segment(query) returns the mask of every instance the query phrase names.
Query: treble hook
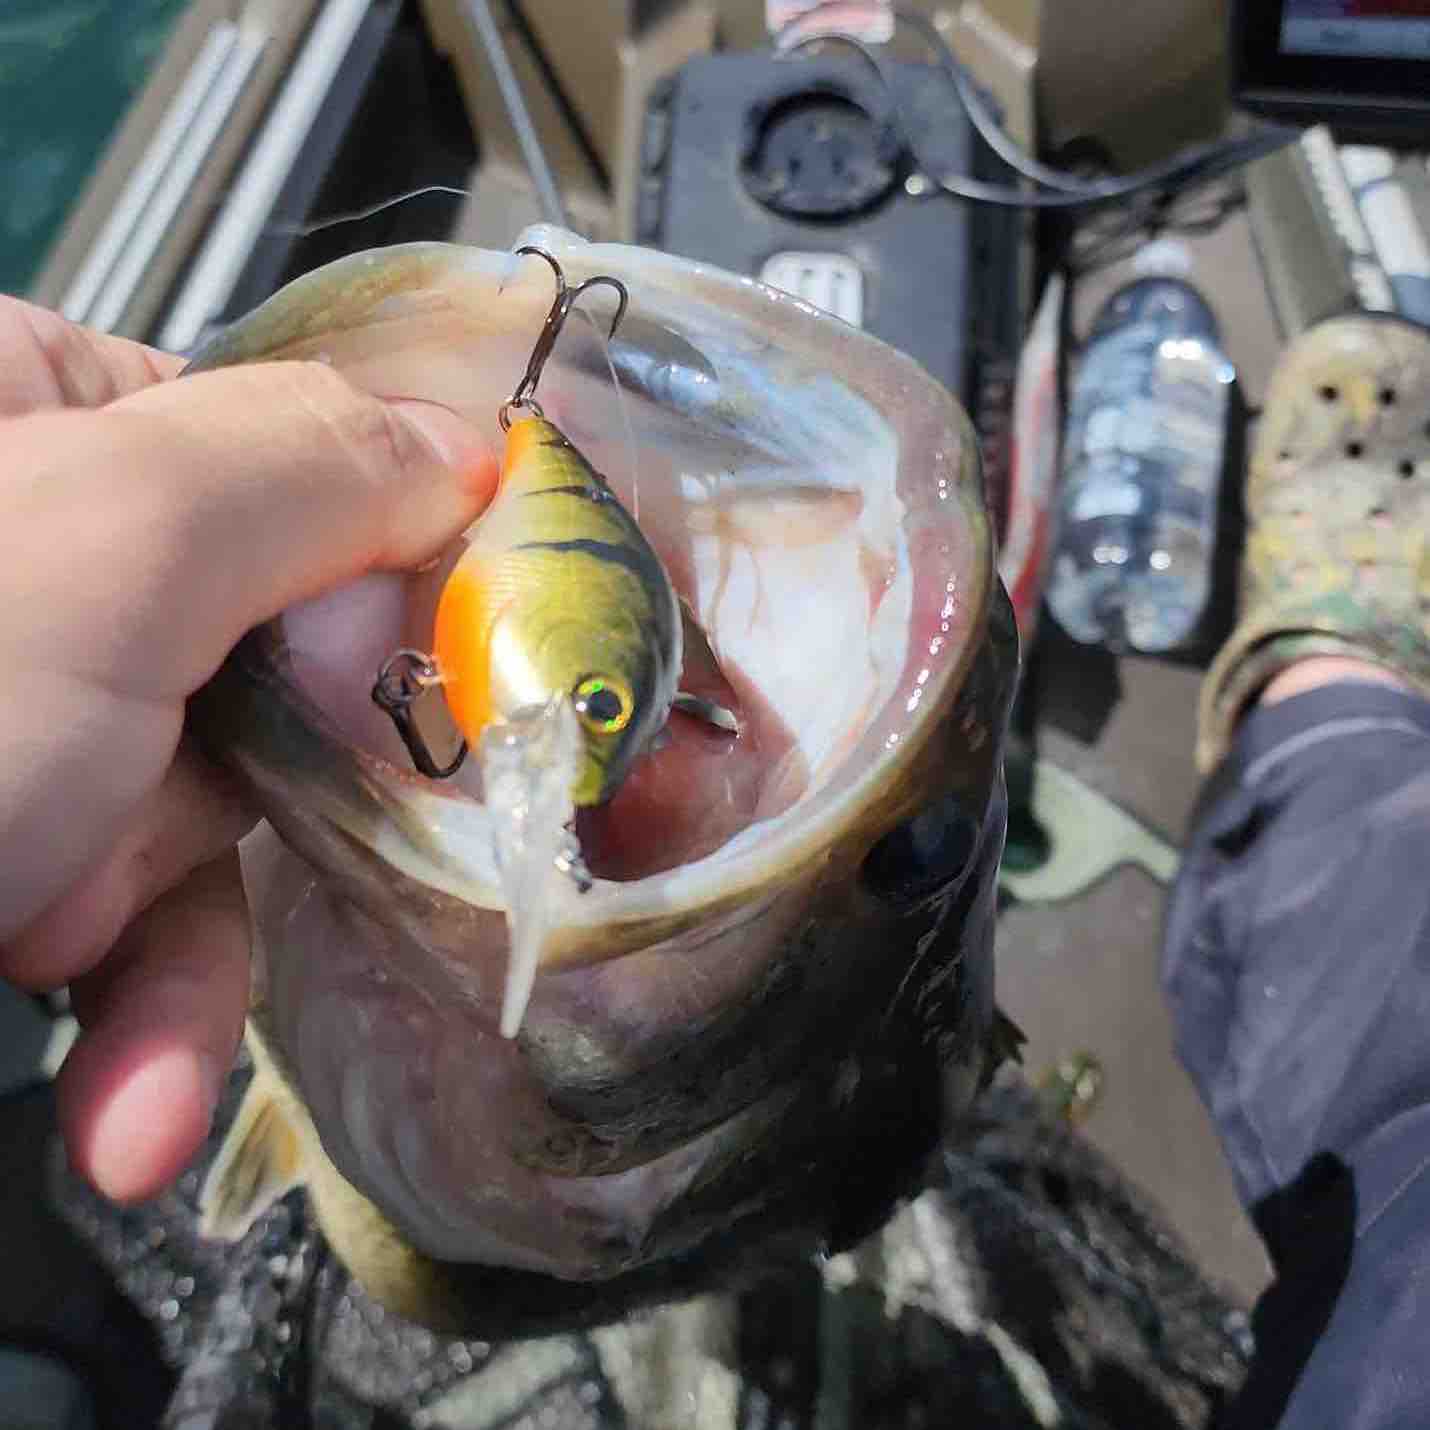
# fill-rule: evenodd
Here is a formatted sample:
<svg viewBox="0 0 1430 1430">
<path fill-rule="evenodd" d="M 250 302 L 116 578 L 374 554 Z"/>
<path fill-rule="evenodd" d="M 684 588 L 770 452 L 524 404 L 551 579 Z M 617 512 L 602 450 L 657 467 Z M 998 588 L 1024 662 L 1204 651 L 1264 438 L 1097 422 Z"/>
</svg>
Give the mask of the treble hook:
<svg viewBox="0 0 1430 1430">
<path fill-rule="evenodd" d="M 438 680 L 438 672 L 430 657 L 421 651 L 401 647 L 382 665 L 370 697 L 391 719 L 419 772 L 430 779 L 446 779 L 455 774 L 464 761 L 468 751 L 467 743 L 463 741 L 451 763 L 444 767 L 437 765 L 413 718 L 412 707 L 426 688 Z"/>
<path fill-rule="evenodd" d="M 517 249 L 515 254 L 539 256 L 550 265 L 556 278 L 557 293 L 531 354 L 525 373 L 511 396 L 499 411 L 499 421 L 503 431 L 509 431 L 512 411 L 522 408 L 538 418 L 544 415 L 533 394 L 572 308 L 587 290 L 602 285 L 613 288 L 620 299 L 607 336 L 608 341 L 613 338 L 625 314 L 628 303 L 628 292 L 621 280 L 609 275 L 596 275 L 571 288 L 558 261 L 549 253 L 539 247 L 527 245 Z"/>
</svg>

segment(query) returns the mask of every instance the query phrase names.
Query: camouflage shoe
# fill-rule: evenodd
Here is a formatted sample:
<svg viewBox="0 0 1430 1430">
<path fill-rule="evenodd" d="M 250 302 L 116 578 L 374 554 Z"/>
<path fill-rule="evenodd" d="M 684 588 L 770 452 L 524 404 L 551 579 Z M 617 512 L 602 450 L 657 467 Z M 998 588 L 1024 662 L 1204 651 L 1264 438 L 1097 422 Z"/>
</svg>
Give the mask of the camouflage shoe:
<svg viewBox="0 0 1430 1430">
<path fill-rule="evenodd" d="M 1430 332 L 1399 320 L 1361 315 L 1330 319 L 1299 337 L 1285 352 L 1273 376 L 1251 462 L 1245 499 L 1248 526 L 1238 625 L 1214 662 L 1202 687 L 1197 758 L 1207 772 L 1226 754 L 1235 722 L 1245 704 L 1280 670 L 1309 655 L 1344 655 L 1372 661 L 1402 675 L 1430 696 Z"/>
</svg>

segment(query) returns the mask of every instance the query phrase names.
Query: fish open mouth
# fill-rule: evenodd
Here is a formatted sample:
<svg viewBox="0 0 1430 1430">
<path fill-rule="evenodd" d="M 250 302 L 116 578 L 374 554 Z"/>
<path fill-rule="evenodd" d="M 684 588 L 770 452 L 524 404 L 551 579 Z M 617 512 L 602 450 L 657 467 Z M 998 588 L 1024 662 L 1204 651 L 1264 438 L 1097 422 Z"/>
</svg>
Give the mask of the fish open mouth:
<svg viewBox="0 0 1430 1430">
<path fill-rule="evenodd" d="M 580 1281 L 619 1278 L 755 1224 L 829 1237 L 827 1128 L 871 1118 L 867 1146 L 889 1137 L 891 1168 L 928 1149 L 930 1108 L 977 1078 L 991 1012 L 991 978 L 961 940 L 986 943 L 999 813 L 997 749 L 1012 676 L 1007 645 L 981 685 L 973 681 L 996 590 L 969 425 L 914 363 L 760 285 L 650 253 L 586 244 L 543 228 L 522 237 L 558 254 L 574 279 L 612 271 L 630 288 L 631 310 L 609 349 L 592 325 L 570 324 L 541 389 L 545 414 L 610 483 L 657 553 L 704 639 L 687 642 L 681 688 L 732 709 L 742 726 L 735 737 L 678 711 L 607 803 L 582 811 L 575 826 L 594 885 L 554 884 L 541 969 L 519 1039 L 497 1035 L 506 932 L 478 769 L 439 782 L 421 776 L 370 691 L 379 667 L 398 647 L 428 648 L 438 593 L 461 543 L 422 573 L 374 576 L 288 613 L 241 649 L 224 685 L 227 755 L 249 778 L 289 850 L 270 855 L 255 882 L 264 1024 L 335 1167 L 425 1256 Z M 550 295 L 548 268 L 427 244 L 386 256 L 380 285 L 336 264 L 261 310 L 210 359 L 323 356 L 381 395 L 442 402 L 492 429 Z M 925 868 L 919 880 L 869 876 L 870 858 L 897 833 Z M 439 761 L 458 741 L 437 690 L 419 719 Z M 841 1162 L 845 1200 L 866 1171 Z M 901 1076 L 924 1091 L 895 1097 Z M 869 1181 L 888 1195 L 892 1170 Z"/>
</svg>

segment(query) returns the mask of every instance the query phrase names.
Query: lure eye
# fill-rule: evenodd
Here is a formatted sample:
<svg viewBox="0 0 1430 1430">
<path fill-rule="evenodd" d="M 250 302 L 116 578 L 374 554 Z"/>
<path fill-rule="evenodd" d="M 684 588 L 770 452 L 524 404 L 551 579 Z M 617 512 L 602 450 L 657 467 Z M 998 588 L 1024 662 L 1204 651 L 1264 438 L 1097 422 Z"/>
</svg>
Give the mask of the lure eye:
<svg viewBox="0 0 1430 1430">
<path fill-rule="evenodd" d="M 609 735 L 617 733 L 624 729 L 631 719 L 634 703 L 629 688 L 620 680 L 610 676 L 590 675 L 581 680 L 572 692 L 575 710 L 583 725 L 592 733 Z"/>
</svg>

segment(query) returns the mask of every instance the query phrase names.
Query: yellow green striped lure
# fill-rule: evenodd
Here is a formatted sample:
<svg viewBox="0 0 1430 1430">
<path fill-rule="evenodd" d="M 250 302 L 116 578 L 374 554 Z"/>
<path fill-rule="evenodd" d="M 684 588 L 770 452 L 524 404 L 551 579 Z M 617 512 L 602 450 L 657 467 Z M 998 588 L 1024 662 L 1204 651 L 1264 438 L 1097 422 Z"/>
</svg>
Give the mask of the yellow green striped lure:
<svg viewBox="0 0 1430 1430">
<path fill-rule="evenodd" d="M 521 382 L 499 415 L 507 436 L 497 493 L 445 583 L 436 612 L 432 655 L 400 650 L 383 666 L 372 697 L 392 717 L 419 771 L 437 779 L 452 774 L 488 727 L 521 719 L 569 696 L 582 730 L 585 752 L 570 796 L 576 805 L 600 804 L 618 789 L 633 762 L 663 728 L 674 704 L 733 732 L 736 723 L 728 711 L 677 693 L 683 654 L 682 610 L 664 565 L 607 483 L 543 413 L 533 394 L 543 368 L 575 300 L 595 284 L 615 288 L 620 300 L 611 335 L 624 314 L 628 294 L 618 279 L 598 275 L 571 289 L 556 259 L 537 247 L 516 250 L 546 259 L 557 277 L 557 294 Z M 466 742 L 451 765 L 438 768 L 409 714 L 418 693 L 437 683 Z"/>
<path fill-rule="evenodd" d="M 598 804 L 617 789 L 634 759 L 665 724 L 676 693 L 683 653 L 680 609 L 664 567 L 611 489 L 553 424 L 539 415 L 513 421 L 508 431 L 497 495 L 443 589 L 436 616 L 433 654 L 451 716 L 471 744 L 492 721 L 505 721 L 564 692 L 570 696 L 584 734 L 585 756 L 572 796 L 576 805 Z"/>
</svg>

